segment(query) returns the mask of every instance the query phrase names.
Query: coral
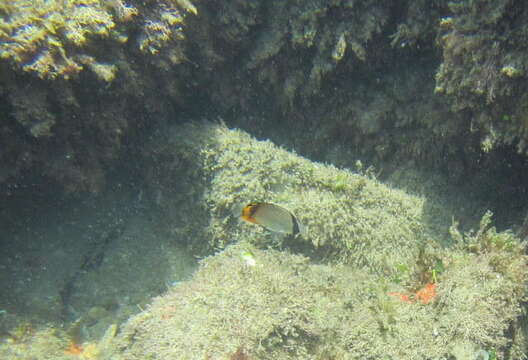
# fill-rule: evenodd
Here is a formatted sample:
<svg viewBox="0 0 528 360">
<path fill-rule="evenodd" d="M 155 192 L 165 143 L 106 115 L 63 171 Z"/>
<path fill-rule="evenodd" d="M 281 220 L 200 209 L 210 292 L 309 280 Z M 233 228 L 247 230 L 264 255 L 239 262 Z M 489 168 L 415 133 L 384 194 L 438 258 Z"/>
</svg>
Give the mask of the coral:
<svg viewBox="0 0 528 360">
<path fill-rule="evenodd" d="M 146 113 L 141 118 L 173 117 L 180 110 L 193 108 L 197 97 L 212 104 L 213 108 L 236 115 L 240 109 L 267 115 L 258 126 L 271 137 L 275 128 L 274 119 L 280 119 L 296 133 L 297 150 L 322 161 L 330 151 L 324 145 L 330 143 L 368 161 L 433 164 L 441 157 L 448 163 L 450 176 L 461 177 L 468 166 L 460 154 L 475 154 L 482 149 L 491 152 L 504 142 L 522 142 L 524 137 L 516 132 L 524 118 L 524 101 L 501 112 L 472 117 L 450 113 L 445 100 L 457 102 L 475 98 L 472 108 L 477 110 L 484 95 L 459 96 L 456 72 L 467 77 L 468 55 L 455 55 L 456 43 L 465 48 L 482 37 L 468 35 L 495 21 L 500 24 L 507 20 L 494 15 L 492 22 L 483 21 L 464 1 L 451 9 L 442 1 L 405 1 L 399 2 L 363 0 L 326 2 L 322 0 L 277 2 L 231 0 L 227 2 L 175 0 L 129 1 L 75 1 L 63 2 L 56 0 L 34 2 L 9 0 L 2 3 L 0 20 L 3 72 L 17 69 L 16 73 L 60 81 L 67 78 L 70 84 L 57 83 L 56 87 L 67 87 L 76 103 L 65 106 L 60 94 L 52 89 L 46 93 L 47 111 L 23 123 L 23 131 L 43 141 L 58 133 L 64 134 L 57 142 L 77 149 L 82 138 L 66 133 L 83 128 L 81 134 L 103 138 L 105 144 L 91 165 L 79 164 L 65 172 L 60 164 L 45 172 L 62 182 L 88 178 L 87 172 L 103 174 L 107 158 L 116 158 L 120 142 L 142 125 L 129 114 Z M 484 91 L 505 83 L 504 93 L 522 88 L 525 66 L 521 57 L 512 53 L 490 68 L 501 80 L 495 85 L 486 85 Z M 11 78 L 6 83 L 7 111 L 18 120 L 33 100 L 12 102 L 10 94 L 16 83 L 28 83 L 28 78 Z M 101 109 L 114 115 L 117 111 L 96 104 L 109 104 L 123 112 L 119 125 L 90 120 L 86 108 Z M 440 31 L 438 43 L 444 55 L 444 63 L 438 73 L 437 90 L 444 88 L 444 97 L 434 96 L 432 75 L 441 60 L 433 50 L 434 38 Z M 97 96 L 79 90 L 94 80 L 99 80 Z M 27 157 L 16 166 L 27 169 L 44 161 Z M 35 153 L 34 149 L 21 143 L 17 155 Z M 144 95 L 159 87 L 164 95 L 146 99 Z M 99 185 L 71 186 L 75 189 L 102 187 L 102 180 L 93 180 Z M 510 9 L 490 6 L 493 14 Z M 253 126 L 250 122 L 240 118 L 238 125 Z M 65 163 L 64 159 L 49 159 L 48 163 Z M 468 134 L 473 124 L 480 133 Z M 498 54 L 507 47 L 499 41 Z M 453 67 L 460 63 L 465 67 L 459 71 Z M 72 153 L 70 148 L 53 153 Z M 138 98 L 144 99 L 144 110 L 139 104 Z M 18 174 L 11 169 L 2 173 Z M 58 178 L 60 172 L 71 174 Z M 164 76 L 169 70 L 174 76 Z M 298 129 L 317 129 L 312 132 Z"/>
<path fill-rule="evenodd" d="M 176 14 L 171 14 L 171 12 L 165 12 L 164 21 L 152 21 L 150 20 L 146 22 L 143 28 L 144 36 L 139 39 L 139 47 L 141 51 L 149 53 L 153 55 L 157 54 L 172 38 L 173 34 L 171 27 L 181 22 L 183 19 Z M 181 31 L 174 34 L 177 37 L 183 38 Z"/>
<path fill-rule="evenodd" d="M 27 72 L 33 73 L 44 79 L 64 78 L 68 79 L 77 74 L 87 65 L 104 81 L 111 82 L 114 78 L 115 69 L 101 69 L 96 58 L 101 54 L 95 49 L 103 42 L 113 41 L 118 45 L 125 43 L 128 39 L 128 32 L 131 28 L 137 31 L 135 26 L 127 28 L 124 24 L 142 17 L 138 45 L 140 50 L 155 55 L 163 48 L 176 44 L 183 39 L 183 19 L 187 14 L 198 15 L 198 9 L 188 0 L 168 1 L 157 1 L 152 7 L 140 3 L 137 8 L 127 4 L 120 0 L 103 1 L 97 0 L 54 0 L 48 1 L 8 0 L 0 8 L 0 35 L 2 59 Z M 184 58 L 180 49 L 178 55 L 172 54 L 172 64 L 179 63 Z M 108 63 L 109 68 L 116 65 Z"/>
<path fill-rule="evenodd" d="M 111 83 L 115 79 L 117 71 L 117 66 L 112 64 L 98 63 L 94 57 L 83 55 L 85 56 L 79 56 L 79 60 L 83 65 L 87 65 L 98 78 L 103 81 L 107 83 Z"/>
<path fill-rule="evenodd" d="M 21 87 L 13 87 L 9 95 L 14 111 L 14 115 L 19 124 L 25 128 L 29 134 L 35 138 L 42 137 L 51 137 L 53 127 L 56 123 L 56 115 L 50 111 L 50 105 L 47 100 L 45 90 L 39 86 L 23 86 Z"/>
<path fill-rule="evenodd" d="M 207 76 L 208 83 L 213 80 L 211 95 L 219 98 L 218 105 L 226 110 L 236 105 L 249 110 L 249 105 L 258 103 L 256 94 L 268 94 L 279 106 L 278 110 L 283 113 L 291 112 L 299 102 L 308 103 L 309 99 L 318 94 L 327 79 L 339 69 L 351 66 L 368 67 L 371 61 L 377 61 L 371 47 L 376 48 L 372 40 L 382 33 L 388 23 L 392 6 L 390 1 L 330 1 L 318 0 L 309 2 L 296 0 L 286 2 L 244 1 L 236 0 L 222 3 L 207 1 L 200 3 L 204 9 L 198 14 L 208 21 L 201 29 L 190 29 L 189 35 L 201 55 L 197 63 L 207 68 L 214 66 L 225 67 L 228 71 L 236 73 L 241 80 L 235 84 L 231 76 Z M 255 94 L 256 84 L 260 90 Z M 198 74 L 200 79 L 207 74 Z"/>
<path fill-rule="evenodd" d="M 188 0 L 178 0 L 176 1 L 159 1 L 155 7 L 142 7 L 141 9 L 144 19 L 140 28 L 140 32 L 137 41 L 137 45 L 141 52 L 148 55 L 157 55 L 151 59 L 157 66 L 167 69 L 173 65 L 188 61 L 190 60 L 184 55 L 185 39 L 184 31 L 185 25 L 185 20 L 188 15 L 197 16 L 198 12 L 197 8 Z"/>
<path fill-rule="evenodd" d="M 429 304 L 436 296 L 436 289 L 437 285 L 434 283 L 430 283 L 428 284 L 427 284 L 421 289 L 417 292 L 416 293 L 416 299 L 422 303 L 423 304 Z"/>
<path fill-rule="evenodd" d="M 65 351 L 66 354 L 73 355 L 78 355 L 82 354 L 84 350 L 82 345 L 80 344 L 78 344 L 72 341 L 69 345 Z"/>
<path fill-rule="evenodd" d="M 422 288 L 413 294 L 409 294 L 397 292 L 391 292 L 387 294 L 394 296 L 402 301 L 410 303 L 416 302 L 416 301 L 421 303 L 425 305 L 429 304 L 433 300 L 434 300 L 437 294 L 437 284 L 433 283 L 428 283 Z"/>
<path fill-rule="evenodd" d="M 176 4 L 185 11 L 192 14 L 197 15 L 198 15 L 198 11 L 195 5 L 189 0 L 175 0 Z"/>
<path fill-rule="evenodd" d="M 441 15 L 445 13 L 445 2 L 437 0 L 415 0 L 413 1 L 407 1 L 402 4 L 403 12 L 406 14 L 398 20 L 402 21 L 396 27 L 396 31 L 391 36 L 391 46 L 397 49 L 404 50 L 409 50 L 421 47 L 430 48 L 437 32 L 437 20 Z"/>
</svg>

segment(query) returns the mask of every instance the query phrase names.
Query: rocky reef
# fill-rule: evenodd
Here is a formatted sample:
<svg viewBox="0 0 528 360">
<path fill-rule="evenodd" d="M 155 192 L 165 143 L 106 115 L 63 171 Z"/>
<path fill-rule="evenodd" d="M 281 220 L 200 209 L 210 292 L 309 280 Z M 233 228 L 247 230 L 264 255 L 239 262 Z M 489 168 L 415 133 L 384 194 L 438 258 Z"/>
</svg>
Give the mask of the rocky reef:
<svg viewBox="0 0 528 360">
<path fill-rule="evenodd" d="M 484 214 L 476 231 L 461 234 L 456 223 L 440 232 L 440 220 L 450 216 L 441 212 L 429 214 L 422 198 L 389 188 L 366 176 L 311 162 L 277 147 L 267 141 L 257 141 L 239 130 L 229 130 L 221 124 L 195 123 L 173 129 L 146 149 L 151 165 L 144 170 L 160 209 L 160 219 L 177 236 L 189 239 L 188 245 L 196 251 L 216 252 L 201 261 L 200 268 L 190 281 L 180 283 L 155 300 L 148 309 L 130 319 L 105 349 L 108 359 L 166 359 L 173 358 L 252 359 L 363 359 L 368 358 L 471 359 L 481 353 L 505 359 L 518 359 L 524 356 L 526 341 L 522 312 L 527 277 L 525 247 L 511 232 L 498 232 L 492 225 L 491 213 Z M 288 206 L 306 227 L 306 231 L 296 237 L 274 234 L 255 225 L 240 222 L 232 209 L 236 202 L 247 199 L 275 202 Z"/>
<path fill-rule="evenodd" d="M 67 192 L 98 191 L 103 187 L 107 173 L 124 154 L 133 152 L 145 133 L 168 121 L 182 121 L 192 113 L 201 116 L 222 115 L 227 121 L 271 137 L 281 137 L 278 125 L 297 133 L 294 139 L 283 139 L 311 157 L 332 159 L 332 152 L 346 150 L 390 172 L 399 166 L 435 167 L 455 179 L 476 176 L 484 168 L 501 173 L 500 157 L 525 156 L 526 129 L 524 98 L 525 59 L 524 54 L 525 4 L 521 1 L 368 1 L 297 1 L 275 2 L 159 0 L 141 1 L 43 1 L 9 0 L 0 7 L 0 38 L 2 42 L 0 68 L 0 104 L 4 114 L 0 136 L 4 145 L 0 183 L 8 186 L 29 173 L 41 174 L 62 185 Z"/>
<path fill-rule="evenodd" d="M 0 356 L 30 359 L 47 347 L 51 358 L 122 359 L 210 358 L 359 359 L 371 358 L 466 359 L 476 356 L 516 360 L 527 356 L 523 306 L 526 296 L 526 261 L 523 241 L 527 238 L 528 154 L 527 59 L 528 3 L 521 0 L 322 0 L 254 1 L 232 0 L 3 0 L 0 9 L 0 200 L 14 207 L 1 210 L 3 225 L 13 220 L 22 228 L 27 226 L 15 210 L 35 200 L 17 201 L 24 190 L 53 192 L 53 198 L 105 194 L 108 180 L 123 168 L 131 173 L 134 206 L 153 206 L 156 215 L 113 235 L 114 246 L 110 248 L 106 231 L 92 232 L 92 241 L 78 237 L 79 246 L 65 238 L 36 247 L 14 244 L 4 265 L 16 277 L 55 281 L 54 286 L 31 287 L 30 281 L 13 284 L 4 273 L 0 280 L 13 286 L 3 301 L 26 304 L 23 312 L 41 312 L 43 319 L 67 317 L 70 329 L 82 329 L 87 336 L 76 338 L 67 332 L 21 324 L 1 337 Z M 278 203 L 295 213 L 308 230 L 303 236 L 285 237 L 239 221 L 235 214 L 248 200 Z M 173 261 L 180 248 L 203 259 L 195 278 L 175 285 L 148 308 L 132 308 L 168 285 L 161 280 L 162 268 L 179 268 Z M 157 274 L 141 273 L 137 287 L 126 284 L 128 270 L 138 273 L 147 267 Z M 105 328 L 140 310 L 123 326 L 112 325 L 101 340 Z M 53 270 L 35 277 L 29 273 L 44 265 Z M 10 326 L 18 315 L 0 313 Z M 157 249 L 143 242 L 146 238 L 163 245 Z M 492 227 L 490 208 L 502 231 Z M 121 228 L 109 214 L 110 229 Z M 97 291 L 104 293 L 96 302 L 89 295 Z M 155 236 L 139 228 L 161 230 Z M 46 302 L 37 298 L 45 287 Z M 240 254 L 251 254 L 251 265 Z M 130 301 L 119 301 L 122 291 Z M 106 264 L 102 254 L 112 255 Z"/>
<path fill-rule="evenodd" d="M 438 244 L 446 241 L 449 215 L 440 209 L 426 205 L 425 200 L 385 186 L 376 180 L 327 165 L 315 163 L 278 148 L 270 142 L 258 142 L 243 131 L 230 130 L 222 124 L 204 122 L 200 124 L 194 123 L 172 129 L 163 139 L 157 138 L 144 152 L 146 180 L 150 195 L 167 216 L 165 222 L 174 234 L 183 234 L 191 241 L 188 245 L 198 253 L 206 254 L 242 239 L 253 238 L 259 245 L 292 247 L 322 259 L 331 259 L 368 267 L 374 272 L 389 274 L 401 263 L 417 263 L 420 250 L 418 244 L 435 239 Z M 249 201 L 263 201 L 282 204 L 295 213 L 307 229 L 306 234 L 294 239 L 283 239 L 254 226 L 245 226 L 239 222 L 240 206 Z M 397 250 L 400 259 L 394 262 L 389 258 Z"/>
<path fill-rule="evenodd" d="M 301 256 L 281 252 L 256 250 L 247 245 L 231 247 L 220 255 L 206 259 L 192 281 L 180 285 L 154 301 L 150 309 L 132 318 L 123 328 L 115 343 L 117 359 L 167 359 L 176 357 L 190 359 L 210 358 L 217 359 L 257 358 L 262 359 L 362 359 L 366 358 L 471 359 L 480 351 L 494 353 L 505 359 L 521 359 L 524 345 L 516 318 L 520 312 L 519 301 L 524 290 L 518 281 L 526 275 L 520 268 L 525 260 L 514 261 L 507 270 L 497 268 L 491 259 L 506 263 L 512 254 L 503 249 L 477 254 L 460 249 L 445 251 L 446 270 L 439 278 L 435 300 L 427 304 L 403 301 L 391 295 L 395 288 L 384 278 L 380 278 L 363 271 L 340 266 L 316 265 Z M 254 253 L 257 265 L 250 267 L 240 259 L 240 253 L 249 249 Z M 509 336 L 510 331 L 516 334 L 512 340 Z M 490 281 L 481 282 L 482 276 Z"/>
<path fill-rule="evenodd" d="M 155 2 L 133 4 L 119 1 L 29 1 L 9 0 L 0 6 L 1 71 L 0 76 L 3 115 L 1 137 L 4 148 L 1 157 L 0 183 L 16 184 L 19 178 L 29 173 L 42 175 L 61 185 L 67 193 L 98 192 L 104 186 L 106 174 L 120 157 L 128 151 L 127 147 L 142 131 L 173 116 L 173 103 L 180 101 L 179 80 L 162 76 L 170 66 L 187 60 L 182 52 L 183 20 L 188 13 L 196 13 L 196 9 L 185 2 Z M 165 96 L 158 96 L 160 90 Z"/>
<path fill-rule="evenodd" d="M 145 147 L 142 160 L 146 194 L 156 208 L 155 228 L 164 230 L 163 238 L 157 239 L 138 212 L 110 243 L 102 261 L 93 256 L 71 285 L 70 306 L 86 311 L 64 329 L 21 322 L 1 336 L 6 340 L 0 344 L 2 358 L 35 359 L 133 360 L 138 359 L 358 359 L 373 358 L 452 359 L 461 360 L 485 358 L 518 359 L 525 357 L 527 344 L 524 309 L 528 276 L 525 246 L 511 231 L 499 231 L 492 225 L 492 214 L 486 211 L 474 231 L 462 232 L 456 222 L 448 225 L 451 214 L 426 203 L 431 200 L 380 184 L 370 173 L 359 174 L 306 160 L 267 141 L 258 141 L 241 130 L 231 130 L 219 123 L 197 122 L 169 128 Z M 254 224 L 239 222 L 236 203 L 247 199 L 276 202 L 292 210 L 306 228 L 296 236 L 273 233 Z M 132 302 L 140 303 L 159 281 L 187 261 L 182 257 L 187 250 L 201 257 L 199 268 L 192 277 L 167 285 L 167 289 L 125 320 L 122 311 L 130 315 Z M 3 313 L 6 321 L 15 315 Z"/>
</svg>

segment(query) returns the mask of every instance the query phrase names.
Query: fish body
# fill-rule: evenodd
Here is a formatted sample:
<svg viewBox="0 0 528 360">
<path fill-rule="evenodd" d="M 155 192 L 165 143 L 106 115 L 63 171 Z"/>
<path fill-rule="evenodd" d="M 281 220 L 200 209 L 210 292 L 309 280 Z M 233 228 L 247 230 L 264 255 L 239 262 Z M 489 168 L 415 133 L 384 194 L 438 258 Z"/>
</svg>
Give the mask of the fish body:
<svg viewBox="0 0 528 360">
<path fill-rule="evenodd" d="M 269 230 L 275 232 L 287 234 L 296 235 L 303 232 L 303 226 L 293 213 L 286 209 L 278 205 L 264 202 L 252 202 L 245 206 L 242 210 L 241 218 L 246 221 L 251 223 L 260 225 Z"/>
</svg>

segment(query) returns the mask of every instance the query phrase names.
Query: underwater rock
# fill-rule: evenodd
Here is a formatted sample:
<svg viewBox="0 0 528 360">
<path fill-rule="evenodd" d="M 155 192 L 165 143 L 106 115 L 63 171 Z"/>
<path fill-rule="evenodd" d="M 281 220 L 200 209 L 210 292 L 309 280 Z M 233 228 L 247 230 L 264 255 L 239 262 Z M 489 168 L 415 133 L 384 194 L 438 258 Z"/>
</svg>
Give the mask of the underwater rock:
<svg viewBox="0 0 528 360">
<path fill-rule="evenodd" d="M 454 344 L 471 344 L 469 355 L 475 355 L 478 348 L 493 349 L 501 359 L 522 359 L 524 342 L 518 339 L 512 342 L 509 338 L 510 326 L 515 326 L 525 288 L 523 278 L 514 279 L 510 276 L 520 270 L 526 279 L 526 260 L 518 254 L 514 256 L 512 266 L 504 272 L 493 268 L 493 258 L 506 260 L 515 253 L 500 251 L 476 255 L 461 248 L 451 248 L 443 251 L 447 266 L 445 275 L 438 276 L 439 292 L 433 302 L 427 304 L 402 301 L 388 294 L 386 290 L 392 286 L 386 277 L 367 274 L 350 266 L 315 264 L 305 257 L 275 250 L 260 250 L 245 244 L 237 244 L 203 260 L 199 270 L 191 280 L 181 283 L 153 301 L 149 308 L 132 318 L 123 326 L 109 350 L 107 359 L 122 360 L 150 359 L 154 360 L 183 359 L 235 359 L 234 354 L 243 352 L 248 358 L 263 359 L 440 359 L 453 358 L 466 360 L 467 349 Z M 252 253 L 254 264 L 249 266 L 240 255 Z"/>
<path fill-rule="evenodd" d="M 267 141 L 258 141 L 242 131 L 228 129 L 225 125 L 203 122 L 178 126 L 169 130 L 166 137 L 158 138 L 145 150 L 145 178 L 153 198 L 163 211 L 168 229 L 176 234 L 186 234 L 188 245 L 200 253 L 206 253 L 244 239 L 257 244 L 274 244 L 288 247 L 310 256 L 364 266 L 375 272 L 391 273 L 397 264 L 415 262 L 419 255 L 419 249 L 443 240 L 430 229 L 430 225 L 425 220 L 426 216 L 425 199 L 390 188 L 373 179 L 328 165 L 313 162 L 278 147 Z M 246 204 L 252 201 L 270 202 L 290 209 L 305 227 L 304 234 L 295 237 L 279 236 L 263 229 L 241 223 L 233 211 L 241 204 Z M 435 214 L 440 218 L 446 214 Z"/>
</svg>

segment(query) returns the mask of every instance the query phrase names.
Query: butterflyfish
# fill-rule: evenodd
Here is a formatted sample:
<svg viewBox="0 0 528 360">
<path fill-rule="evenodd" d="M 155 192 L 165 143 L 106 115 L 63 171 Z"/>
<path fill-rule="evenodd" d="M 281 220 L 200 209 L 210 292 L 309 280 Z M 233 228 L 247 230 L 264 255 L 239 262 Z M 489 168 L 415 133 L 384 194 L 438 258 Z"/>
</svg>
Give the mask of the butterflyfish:
<svg viewBox="0 0 528 360">
<path fill-rule="evenodd" d="M 251 223 L 260 225 L 268 230 L 280 233 L 295 235 L 303 232 L 303 226 L 294 214 L 288 210 L 278 205 L 264 202 L 252 202 L 245 206 L 242 210 L 241 218 L 246 221 Z"/>
</svg>

